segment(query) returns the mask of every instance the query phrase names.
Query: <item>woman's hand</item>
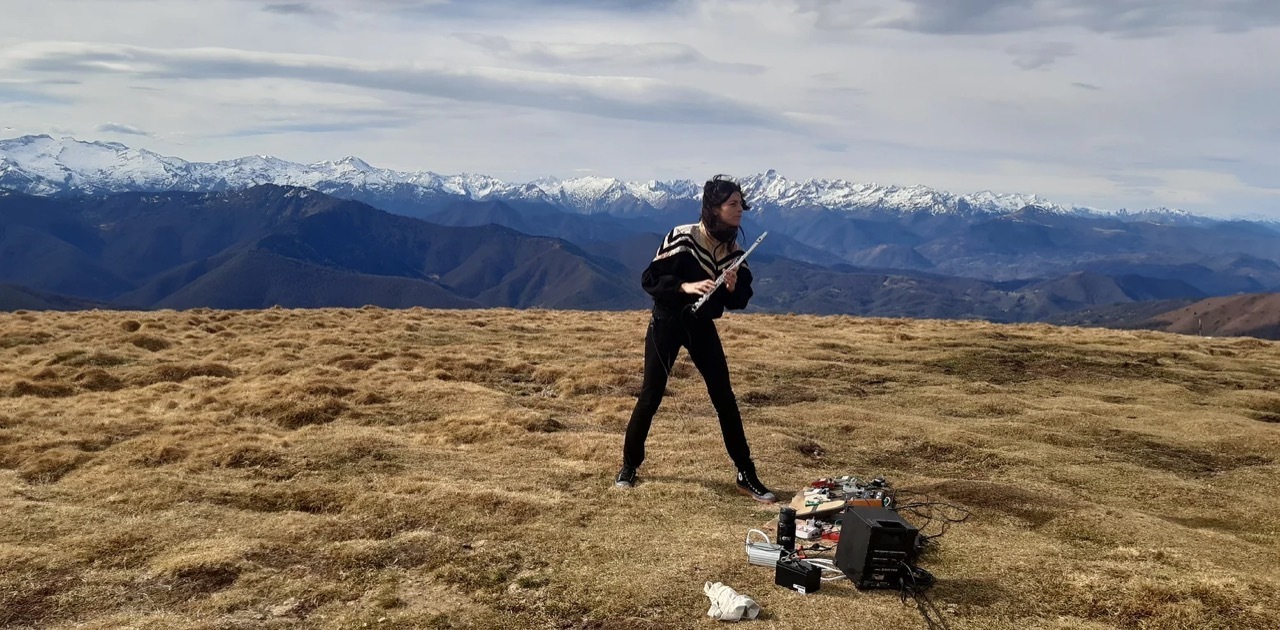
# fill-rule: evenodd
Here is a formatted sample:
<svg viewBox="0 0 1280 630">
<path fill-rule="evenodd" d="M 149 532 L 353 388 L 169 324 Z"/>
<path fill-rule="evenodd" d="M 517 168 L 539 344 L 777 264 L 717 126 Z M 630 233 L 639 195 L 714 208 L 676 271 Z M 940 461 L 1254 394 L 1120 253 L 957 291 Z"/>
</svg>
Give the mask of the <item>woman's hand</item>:
<svg viewBox="0 0 1280 630">
<path fill-rule="evenodd" d="M 737 273 L 737 268 L 726 269 L 724 273 L 724 284 L 728 292 L 732 292 L 736 289 Z"/>
<path fill-rule="evenodd" d="M 697 282 L 689 282 L 681 284 L 681 289 L 684 293 L 701 296 L 712 290 L 715 286 L 714 282 L 710 280 L 705 280 Z"/>
</svg>

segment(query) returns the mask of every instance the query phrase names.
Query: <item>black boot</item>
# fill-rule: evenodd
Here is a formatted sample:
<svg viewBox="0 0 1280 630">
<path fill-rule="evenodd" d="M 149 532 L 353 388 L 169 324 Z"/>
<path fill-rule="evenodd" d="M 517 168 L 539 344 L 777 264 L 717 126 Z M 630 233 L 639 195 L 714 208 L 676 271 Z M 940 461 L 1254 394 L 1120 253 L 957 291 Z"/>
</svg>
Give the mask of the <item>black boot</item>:
<svg viewBox="0 0 1280 630">
<path fill-rule="evenodd" d="M 621 488 L 633 488 L 637 481 L 637 469 L 624 464 L 619 471 L 615 479 L 615 486 Z"/>
<path fill-rule="evenodd" d="M 758 478 L 753 465 L 751 468 L 739 469 L 737 475 L 737 486 L 739 491 L 750 496 L 754 499 L 763 503 L 772 503 L 776 502 L 776 497 Z"/>
</svg>

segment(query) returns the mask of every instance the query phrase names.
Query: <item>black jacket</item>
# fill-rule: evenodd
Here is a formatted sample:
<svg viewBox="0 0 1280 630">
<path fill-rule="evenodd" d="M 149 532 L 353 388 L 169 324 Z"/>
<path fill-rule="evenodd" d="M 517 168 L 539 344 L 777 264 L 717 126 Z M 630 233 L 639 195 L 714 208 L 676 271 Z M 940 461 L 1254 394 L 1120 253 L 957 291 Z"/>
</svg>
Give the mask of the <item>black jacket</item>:
<svg viewBox="0 0 1280 630">
<path fill-rule="evenodd" d="M 701 223 L 676 226 L 665 237 L 654 258 L 642 274 L 642 288 L 654 298 L 654 312 L 661 316 L 671 316 L 684 312 L 698 300 L 698 296 L 685 293 L 680 289 L 682 283 L 716 279 L 734 260 L 743 255 L 743 251 L 736 241 L 727 245 L 720 244 L 706 232 Z M 738 268 L 738 277 L 734 292 L 730 293 L 724 285 L 720 286 L 696 313 L 699 318 L 712 319 L 719 318 L 725 310 L 739 310 L 745 308 L 753 294 L 751 272 L 745 260 Z"/>
</svg>

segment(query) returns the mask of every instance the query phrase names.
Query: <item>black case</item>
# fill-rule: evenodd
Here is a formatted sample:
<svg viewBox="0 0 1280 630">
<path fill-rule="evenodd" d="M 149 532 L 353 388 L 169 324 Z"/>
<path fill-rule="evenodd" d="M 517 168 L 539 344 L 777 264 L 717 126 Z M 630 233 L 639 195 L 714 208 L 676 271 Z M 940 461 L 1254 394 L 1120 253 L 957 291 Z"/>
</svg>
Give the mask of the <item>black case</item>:
<svg viewBox="0 0 1280 630">
<path fill-rule="evenodd" d="M 803 560 L 784 558 L 777 560 L 775 571 L 775 583 L 779 586 L 805 594 L 809 594 L 819 591 L 821 584 L 821 569 Z"/>
</svg>

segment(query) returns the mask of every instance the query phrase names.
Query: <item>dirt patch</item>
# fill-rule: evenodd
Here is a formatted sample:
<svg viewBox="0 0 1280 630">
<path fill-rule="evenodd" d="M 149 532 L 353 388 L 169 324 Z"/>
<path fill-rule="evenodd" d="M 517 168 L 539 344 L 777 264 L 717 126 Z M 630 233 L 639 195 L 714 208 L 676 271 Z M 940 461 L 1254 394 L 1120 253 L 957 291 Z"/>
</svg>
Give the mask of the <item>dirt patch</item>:
<svg viewBox="0 0 1280 630">
<path fill-rule="evenodd" d="M 757 407 L 784 406 L 816 401 L 820 398 L 817 393 L 802 387 L 779 387 L 766 390 L 752 389 L 743 393 L 738 399 L 744 404 Z"/>
<path fill-rule="evenodd" d="M 1165 471 L 1186 477 L 1203 477 L 1247 467 L 1269 464 L 1273 460 L 1259 455 L 1219 452 L 1171 444 L 1160 440 L 1153 436 L 1117 429 L 1111 429 L 1098 434 L 1097 446 L 1124 461 L 1148 468 Z"/>
<path fill-rule="evenodd" d="M 1038 527 L 1053 519 L 1078 507 L 1079 503 L 1015 485 L 993 482 L 962 480 L 953 480 L 938 484 L 930 488 L 930 493 L 957 502 L 979 514 L 983 512 L 1004 514 L 1023 520 L 1031 527 Z"/>
<path fill-rule="evenodd" d="M 970 473 L 997 471 L 1007 466 L 1008 461 L 997 453 L 956 442 L 944 442 L 916 438 L 899 440 L 869 454 L 866 462 L 877 470 L 894 471 L 903 470 L 935 473 L 966 471 Z"/>
<path fill-rule="evenodd" d="M 1005 385 L 1041 380 L 1053 380 L 1073 382 L 1087 382 L 1114 379 L 1160 379 L 1169 380 L 1167 370 L 1158 367 L 1158 357 L 1146 355 L 1133 355 L 1090 350 L 1086 355 L 1072 348 L 1037 345 L 1014 345 L 1004 348 L 987 348 L 959 351 L 944 359 L 923 364 L 939 372 L 969 380 Z"/>
<path fill-rule="evenodd" d="M 211 490 L 200 493 L 200 500 L 211 504 L 228 506 L 249 511 L 270 513 L 291 511 L 315 514 L 334 514 L 342 512 L 350 500 L 349 494 L 339 489 L 320 486 L 294 486 L 290 484 L 265 484 L 249 490 L 239 489 Z"/>
<path fill-rule="evenodd" d="M 8 628 L 39 627 L 56 618 L 56 611 L 58 606 L 57 595 L 73 587 L 80 578 L 67 572 L 54 573 L 43 571 L 36 573 L 24 571 L 6 571 L 0 578 L 0 627 Z"/>
<path fill-rule="evenodd" d="M 433 377 L 446 381 L 463 381 L 475 383 L 513 395 L 534 395 L 556 382 L 561 372 L 541 370 L 535 365 L 525 361 L 510 361 L 493 358 L 469 358 L 445 354 L 423 365 Z M 564 384 L 564 392 L 574 395 L 594 394 L 626 387 L 634 380 L 637 390 L 639 376 L 632 378 L 633 374 L 618 374 L 609 369 L 609 365 L 593 364 L 590 378 L 576 379 Z"/>
<path fill-rule="evenodd" d="M 816 441 L 811 439 L 805 439 L 798 444 L 796 448 L 801 454 L 814 459 L 821 459 L 825 454 L 825 450 L 823 446 Z"/>
<path fill-rule="evenodd" d="M 1273 398 L 1258 402 L 1249 406 L 1248 416 L 1258 421 L 1270 423 L 1280 423 L 1280 399 Z"/>
<path fill-rule="evenodd" d="M 148 598 L 172 605 L 205 598 L 234 584 L 240 575 L 240 569 L 232 564 L 223 562 L 210 562 L 175 568 L 159 579 L 147 585 Z"/>
</svg>

